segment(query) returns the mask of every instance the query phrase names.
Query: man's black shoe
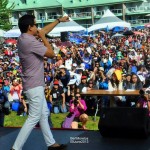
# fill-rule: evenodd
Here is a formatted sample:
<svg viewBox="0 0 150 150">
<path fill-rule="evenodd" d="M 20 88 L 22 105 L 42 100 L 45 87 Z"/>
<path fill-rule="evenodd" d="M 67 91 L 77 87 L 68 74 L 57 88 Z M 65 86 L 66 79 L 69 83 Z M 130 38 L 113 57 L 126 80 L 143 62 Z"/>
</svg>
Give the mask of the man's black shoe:
<svg viewBox="0 0 150 150">
<path fill-rule="evenodd" d="M 64 149 L 68 146 L 64 144 L 60 144 L 60 145 L 56 143 L 48 147 L 48 150 L 66 150 Z"/>
</svg>

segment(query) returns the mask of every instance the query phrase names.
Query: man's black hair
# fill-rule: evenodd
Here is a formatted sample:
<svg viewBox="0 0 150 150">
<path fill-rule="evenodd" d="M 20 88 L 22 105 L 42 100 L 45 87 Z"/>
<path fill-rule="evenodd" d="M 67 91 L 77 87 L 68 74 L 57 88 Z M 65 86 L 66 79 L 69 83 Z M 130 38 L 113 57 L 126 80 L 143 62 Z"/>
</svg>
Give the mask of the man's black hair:
<svg viewBox="0 0 150 150">
<path fill-rule="evenodd" d="M 28 30 L 29 25 L 32 26 L 34 26 L 35 22 L 34 23 L 35 16 L 27 14 L 25 15 L 20 18 L 19 17 L 18 25 L 21 32 L 22 33 L 26 33 Z"/>
</svg>

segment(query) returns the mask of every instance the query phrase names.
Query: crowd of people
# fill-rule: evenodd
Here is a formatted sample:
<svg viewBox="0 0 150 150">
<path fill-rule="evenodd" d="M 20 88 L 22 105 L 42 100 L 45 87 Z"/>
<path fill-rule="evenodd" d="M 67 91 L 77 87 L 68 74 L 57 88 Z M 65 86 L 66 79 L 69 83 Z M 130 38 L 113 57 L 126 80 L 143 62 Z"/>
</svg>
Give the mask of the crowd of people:
<svg viewBox="0 0 150 150">
<path fill-rule="evenodd" d="M 82 122 L 82 126 L 85 130 L 88 119 L 88 115 L 91 110 L 95 110 L 99 97 L 95 96 L 92 97 L 79 95 L 83 92 L 94 89 L 113 90 L 125 90 L 129 89 L 134 90 L 140 90 L 142 89 L 146 92 L 150 90 L 150 28 L 146 28 L 139 31 L 142 35 L 135 34 L 118 37 L 112 37 L 113 32 L 98 32 L 93 35 L 95 36 L 86 36 L 84 41 L 77 44 L 74 41 L 62 46 L 59 38 L 49 39 L 49 41 L 53 47 L 56 56 L 52 59 L 45 57 L 43 61 L 44 66 L 45 93 L 47 102 L 50 104 L 50 111 L 54 113 L 63 113 L 77 111 L 77 113 L 72 124 L 71 128 L 78 128 L 78 122 Z M 28 112 L 28 110 L 23 91 L 21 75 L 22 69 L 19 60 L 17 45 L 5 45 L 5 43 L 1 45 L 0 54 L 0 88 L 3 94 L 0 99 L 0 106 L 6 104 L 9 100 L 10 105 L 5 106 L 12 108 L 15 103 L 19 102 L 21 106 L 21 110 L 18 111 L 18 116 Z M 115 96 L 113 107 L 121 107 L 125 106 L 129 107 L 146 107 L 150 109 L 149 98 L 146 99 L 147 104 L 146 106 L 142 106 L 141 99 L 139 103 L 139 96 Z M 100 103 L 100 107 L 110 107 L 110 98 L 107 96 L 102 96 Z M 4 117 L 5 113 L 2 114 L 3 109 L 0 109 L 1 113 L 0 117 Z M 0 122 L 0 126 L 4 126 L 4 120 Z"/>
</svg>

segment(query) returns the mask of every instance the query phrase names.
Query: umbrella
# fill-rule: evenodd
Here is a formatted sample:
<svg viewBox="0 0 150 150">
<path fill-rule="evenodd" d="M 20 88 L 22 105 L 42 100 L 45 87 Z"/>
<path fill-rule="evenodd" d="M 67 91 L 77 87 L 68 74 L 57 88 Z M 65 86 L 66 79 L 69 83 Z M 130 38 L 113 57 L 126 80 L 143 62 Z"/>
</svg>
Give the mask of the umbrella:
<svg viewBox="0 0 150 150">
<path fill-rule="evenodd" d="M 117 33 L 113 35 L 112 38 L 117 37 L 123 37 L 124 35 Z"/>
<path fill-rule="evenodd" d="M 142 36 L 146 34 L 143 33 L 138 31 L 134 31 L 134 34 L 137 35 L 141 35 Z"/>
<path fill-rule="evenodd" d="M 130 30 L 127 31 L 126 31 L 122 34 L 125 35 L 133 35 L 135 33 Z"/>
<path fill-rule="evenodd" d="M 15 44 L 17 44 L 17 40 L 13 39 L 9 39 L 5 40 L 5 43 L 10 45 Z"/>
<path fill-rule="evenodd" d="M 4 35 L 6 31 L 5 31 L 1 29 L 0 30 L 0 37 L 4 37 Z"/>
<path fill-rule="evenodd" d="M 144 29 L 145 27 L 141 25 L 142 26 L 139 26 L 133 27 L 138 30 L 140 29 Z"/>
<path fill-rule="evenodd" d="M 124 27 L 117 26 L 112 29 L 114 33 L 115 32 L 119 32 L 124 30 Z"/>
<path fill-rule="evenodd" d="M 150 23 L 146 23 L 148 24 L 145 24 L 145 27 L 150 28 Z"/>
</svg>

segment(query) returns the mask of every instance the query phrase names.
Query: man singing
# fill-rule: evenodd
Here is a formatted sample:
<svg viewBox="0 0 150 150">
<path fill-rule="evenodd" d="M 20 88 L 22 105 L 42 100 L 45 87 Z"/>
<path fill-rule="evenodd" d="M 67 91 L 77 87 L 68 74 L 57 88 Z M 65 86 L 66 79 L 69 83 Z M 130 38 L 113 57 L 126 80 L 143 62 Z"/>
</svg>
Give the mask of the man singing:
<svg viewBox="0 0 150 150">
<path fill-rule="evenodd" d="M 11 150 L 22 150 L 22 148 L 27 139 L 35 125 L 39 122 L 48 150 L 60 150 L 65 149 L 66 145 L 56 143 L 51 132 L 48 122 L 49 111 L 47 105 L 44 92 L 44 85 L 45 87 L 44 78 L 44 70 L 43 57 L 53 58 L 54 56 L 55 55 L 51 46 L 47 40 L 45 36 L 48 33 L 59 23 L 61 22 L 65 22 L 69 21 L 69 17 L 66 16 L 58 19 L 54 21 L 55 22 L 49 24 L 40 30 L 37 28 L 36 23 L 35 17 L 32 15 L 23 15 L 19 20 L 18 25 L 21 32 L 22 33 L 18 39 L 18 51 L 22 68 L 22 74 L 23 88 L 24 92 L 26 95 L 29 102 L 29 114 L 27 119 L 20 131 L 13 146 Z M 37 40 L 37 37 L 41 39 L 42 41 Z"/>
</svg>

